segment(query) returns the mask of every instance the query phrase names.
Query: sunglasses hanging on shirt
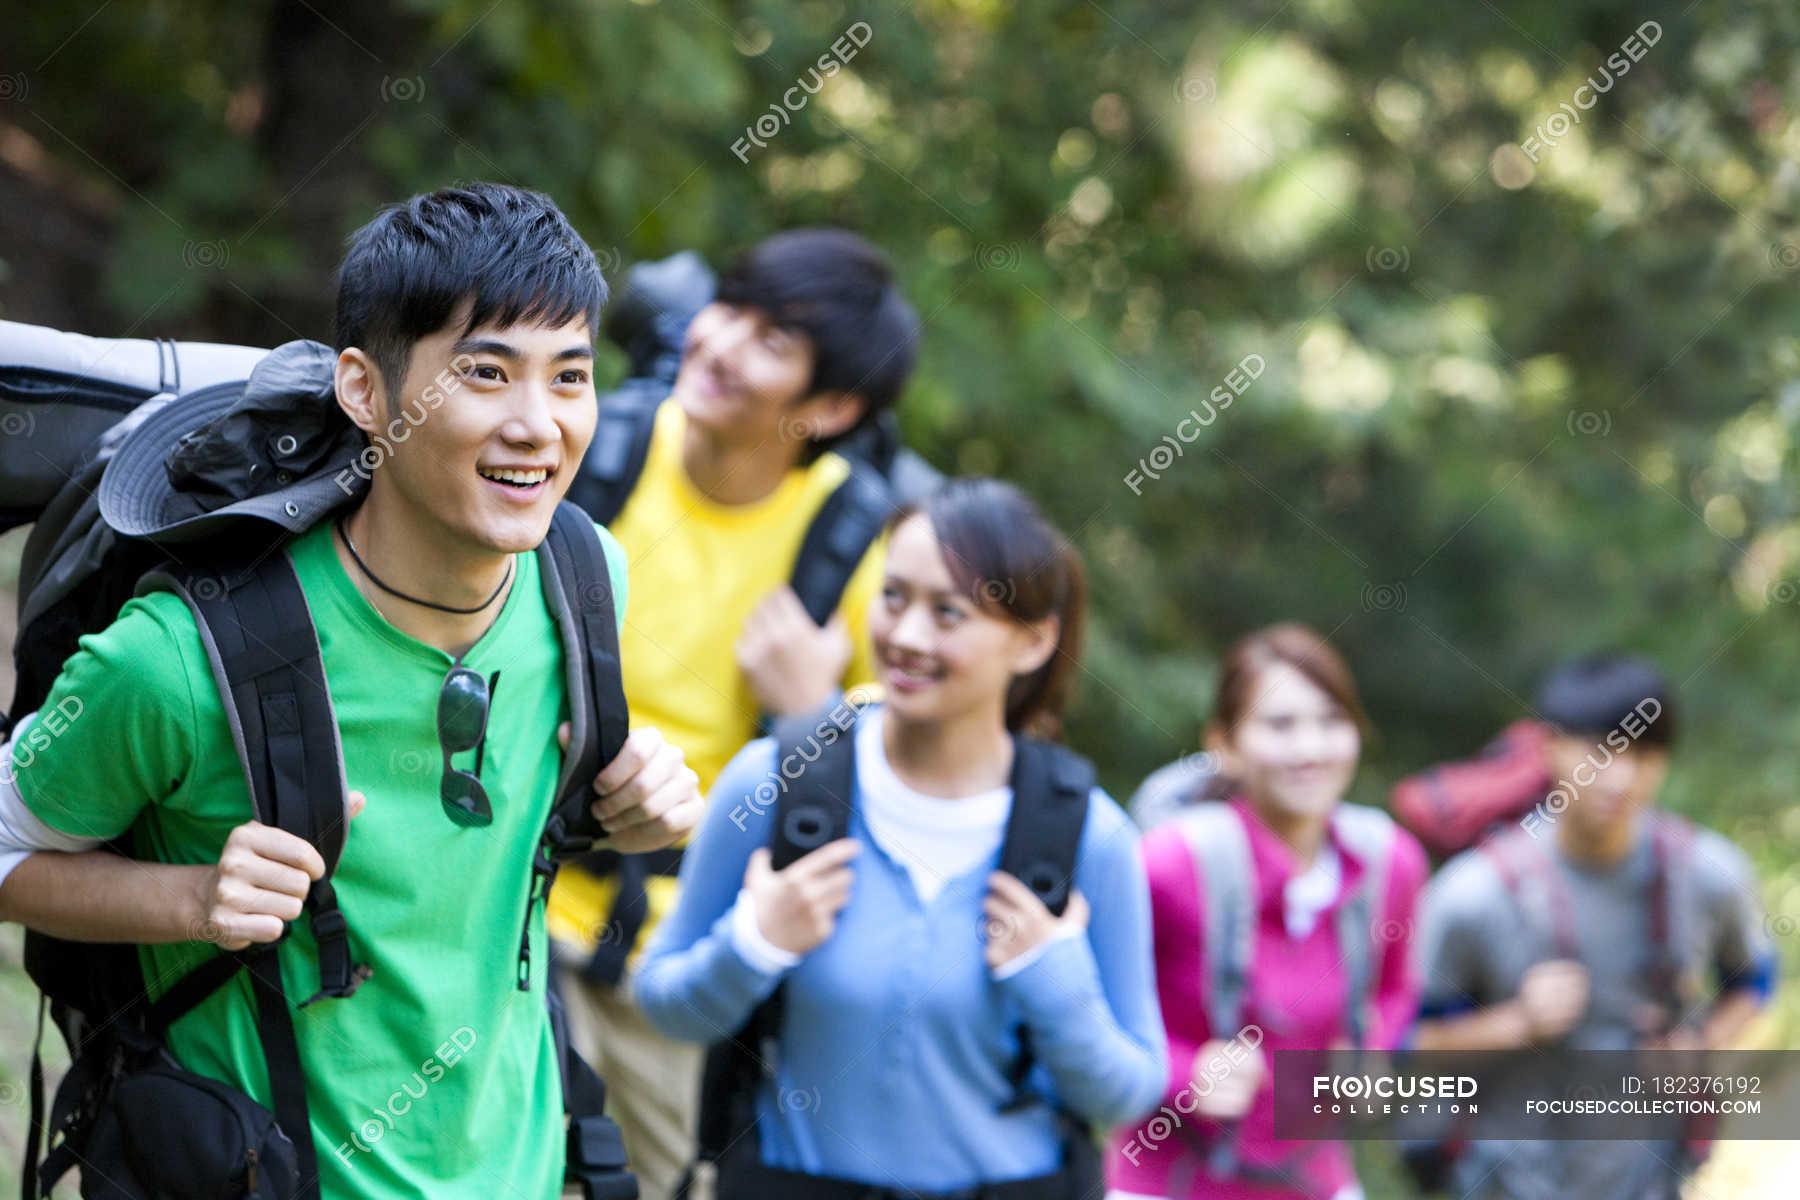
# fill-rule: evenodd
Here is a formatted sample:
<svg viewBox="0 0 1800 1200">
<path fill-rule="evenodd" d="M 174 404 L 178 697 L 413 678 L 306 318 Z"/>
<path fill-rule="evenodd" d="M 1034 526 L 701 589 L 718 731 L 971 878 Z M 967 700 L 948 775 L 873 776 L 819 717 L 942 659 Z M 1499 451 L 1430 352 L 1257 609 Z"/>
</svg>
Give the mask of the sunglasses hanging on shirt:
<svg viewBox="0 0 1800 1200">
<path fill-rule="evenodd" d="M 484 826 L 492 823 L 493 815 L 488 795 L 479 777 L 484 755 L 486 731 L 492 699 L 501 672 L 497 670 L 488 679 L 457 661 L 446 676 L 438 701 L 436 723 L 442 758 L 440 793 L 444 810 L 452 822 L 460 826 Z M 473 749 L 477 753 L 473 771 L 453 767 L 452 755 Z"/>
</svg>

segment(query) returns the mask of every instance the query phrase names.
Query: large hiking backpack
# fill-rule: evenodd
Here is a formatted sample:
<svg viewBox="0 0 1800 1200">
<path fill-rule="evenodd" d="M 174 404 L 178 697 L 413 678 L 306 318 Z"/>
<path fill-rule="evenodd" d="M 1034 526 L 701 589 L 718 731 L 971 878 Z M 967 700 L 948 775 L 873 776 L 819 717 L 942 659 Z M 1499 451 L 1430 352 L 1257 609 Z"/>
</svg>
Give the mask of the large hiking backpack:
<svg viewBox="0 0 1800 1200">
<path fill-rule="evenodd" d="M 715 278 L 700 257 L 691 251 L 634 266 L 606 319 L 605 332 L 630 358 L 630 377 L 601 399 L 595 435 L 567 496 L 602 524 L 610 524 L 622 511 L 644 470 L 658 412 L 679 373 L 687 326 L 714 295 Z M 813 621 L 824 625 L 836 610 L 851 577 L 897 505 L 929 491 L 942 477 L 901 443 L 891 410 L 834 449 L 850 465 L 850 473 L 813 515 L 791 568 L 789 583 Z M 678 874 L 682 853 L 673 848 L 651 854 L 623 856 L 604 851 L 580 865 L 597 876 L 617 876 L 618 886 L 604 926 L 611 932 L 578 967 L 591 984 L 618 984 L 649 915 L 649 877 Z"/>
<path fill-rule="evenodd" d="M 677 1195 L 701 1194 L 691 1181 L 703 1175 L 716 1175 L 716 1200 L 759 1200 L 771 1196 L 803 1197 L 807 1200 L 847 1200 L 871 1194 L 869 1185 L 775 1171 L 762 1165 L 753 1100 L 776 1060 L 784 1009 L 784 984 L 762 1002 L 738 1032 L 710 1047 L 705 1061 L 698 1128 L 698 1160 Z M 1064 746 L 1016 735 L 1010 784 L 1013 797 L 998 866 L 1026 883 L 1054 914 L 1061 915 L 1066 907 L 1095 776 L 1091 763 Z M 781 752 L 797 752 L 808 764 L 777 799 L 770 842 L 771 866 L 779 870 L 810 851 L 848 835 L 856 788 L 855 733 L 829 721 L 802 716 L 778 722 L 774 737 Z M 1097 1196 L 1102 1188 L 1098 1151 L 1085 1124 L 1059 1109 L 1065 1144 L 1063 1172 L 1070 1196 Z M 1014 1093 L 1002 1107 L 1008 1111 L 1043 1102 L 1028 1086 L 1036 1060 L 1027 1028 L 1018 1026 L 1018 1051 L 1007 1076 Z M 991 1185 L 979 1194 L 1011 1196 L 1006 1185 Z"/>
<path fill-rule="evenodd" d="M 267 350 L 240 346 L 163 340 L 94 338 L 10 321 L 0 321 L 0 433 L 15 441 L 29 441 L 30 453 L 6 453 L 4 472 L 0 472 L 0 531 L 38 520 L 46 505 L 64 488 L 77 464 L 88 459 L 104 434 L 151 397 L 160 394 L 185 394 L 216 383 L 243 381 Z"/>
<path fill-rule="evenodd" d="M 1399 781 L 1392 790 L 1391 807 L 1398 820 L 1410 830 L 1433 855 L 1442 859 L 1475 845 L 1488 834 L 1520 819 L 1531 807 L 1544 799 L 1552 784 L 1544 754 L 1551 730 L 1541 722 L 1521 720 L 1508 726 L 1474 758 L 1436 765 Z"/>
<path fill-rule="evenodd" d="M 1151 772 L 1132 793 L 1126 808 L 1140 829 L 1147 831 L 1176 818 L 1193 806 L 1206 801 L 1215 782 L 1220 778 L 1213 754 L 1200 753 L 1187 756 L 1165 764 Z"/>
<path fill-rule="evenodd" d="M 303 906 L 318 948 L 319 988 L 305 1003 L 350 999 L 367 972 L 354 964 L 348 926 L 330 879 L 343 846 L 347 794 L 341 751 L 309 608 L 283 544 L 289 530 L 247 516 L 216 535 L 181 544 L 178 562 L 167 547 L 119 534 L 100 514 L 97 493 L 106 468 L 128 432 L 169 406 L 242 409 L 247 396 L 278 405 L 284 396 L 334 415 L 329 348 L 295 342 L 260 357 L 250 375 L 179 395 L 157 394 L 128 409 L 129 388 L 151 386 L 149 376 L 105 379 L 64 370 L 67 391 L 56 391 L 48 364 L 110 361 L 104 342 L 11 323 L 0 326 L 0 398 L 28 397 L 33 436 L 0 445 L 1 477 L 18 484 L 11 462 L 52 448 L 61 483 L 46 473 L 34 492 L 18 485 L 6 496 L 8 521 L 35 520 L 22 563 L 13 722 L 40 706 L 80 635 L 108 626 L 129 596 L 155 589 L 176 591 L 193 614 L 227 713 L 257 819 L 308 840 L 328 867 Z M 45 1124 L 41 1065 L 35 1046 L 23 1197 L 46 1196 L 70 1166 L 85 1166 L 83 1196 L 121 1199 L 176 1194 L 317 1198 L 318 1172 L 292 1015 L 273 942 L 217 954 L 150 1000 L 134 946 L 73 943 L 27 931 L 26 966 L 41 991 L 39 1037 L 46 1005 L 73 1059 Z M 533 863 L 531 905 L 546 894 L 560 858 L 587 851 L 600 831 L 589 810 L 592 777 L 623 745 L 628 718 L 620 683 L 611 583 L 597 532 L 582 512 L 564 504 L 538 551 L 545 599 L 563 639 L 572 728 L 555 799 Z M 181 1069 L 162 1046 L 162 1032 L 241 970 L 249 973 L 272 1093 L 273 1113 L 235 1089 Z M 594 1200 L 636 1197 L 618 1130 L 604 1115 L 604 1083 L 571 1052 L 561 1056 L 571 1178 Z M 282 446 L 277 452 L 318 453 L 290 473 L 250 470 L 240 492 L 187 497 L 209 512 L 254 494 L 277 496 L 298 473 L 314 474 L 359 437 L 346 420 L 326 446 Z M 242 366 L 236 349 L 172 344 L 162 349 L 165 363 Z M 528 925 L 516 967 L 521 989 L 529 987 Z M 552 986 L 550 1017 L 560 1052 L 567 1046 Z M 94 397 L 120 408 L 102 431 Z M 41 1170 L 36 1159 L 46 1130 L 51 1137 Z M 129 834 L 113 847 L 129 855 Z"/>
<path fill-rule="evenodd" d="M 1204 994 L 1211 1037 L 1229 1040 L 1242 1030 L 1255 953 L 1257 927 L 1257 882 L 1247 832 L 1236 810 L 1229 803 L 1208 801 L 1192 806 L 1173 819 L 1197 864 L 1203 896 L 1203 960 L 1208 968 Z M 1332 831 L 1366 867 L 1356 889 L 1344 898 L 1337 911 L 1335 928 L 1346 975 L 1345 1025 L 1354 1052 L 1366 1049 L 1378 965 L 1376 961 L 1377 921 L 1385 898 L 1387 874 L 1397 832 L 1394 821 L 1379 809 L 1339 803 L 1332 817 Z M 1209 1175 L 1216 1179 L 1237 1178 L 1288 1188 L 1295 1185 L 1291 1165 L 1271 1167 L 1244 1163 L 1238 1149 L 1242 1124 L 1231 1121 L 1209 1140 L 1193 1134 Z"/>
</svg>

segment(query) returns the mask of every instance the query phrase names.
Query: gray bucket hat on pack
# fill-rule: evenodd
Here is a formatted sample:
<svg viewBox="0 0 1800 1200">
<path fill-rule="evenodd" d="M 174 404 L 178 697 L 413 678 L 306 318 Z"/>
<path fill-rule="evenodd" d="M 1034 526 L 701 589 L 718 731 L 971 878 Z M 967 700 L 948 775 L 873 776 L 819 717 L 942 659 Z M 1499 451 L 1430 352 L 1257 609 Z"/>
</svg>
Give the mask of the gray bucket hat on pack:
<svg viewBox="0 0 1800 1200">
<path fill-rule="evenodd" d="M 121 444 L 102 475 L 98 497 L 101 515 L 118 533 L 164 543 L 189 542 L 212 535 L 245 518 L 259 518 L 297 533 L 314 525 L 330 511 L 358 499 L 367 489 L 367 472 L 353 469 L 368 440 L 337 407 L 333 379 L 336 352 L 317 342 L 301 339 L 275 348 L 259 361 L 243 386 L 223 385 L 176 397 L 148 416 Z"/>
</svg>

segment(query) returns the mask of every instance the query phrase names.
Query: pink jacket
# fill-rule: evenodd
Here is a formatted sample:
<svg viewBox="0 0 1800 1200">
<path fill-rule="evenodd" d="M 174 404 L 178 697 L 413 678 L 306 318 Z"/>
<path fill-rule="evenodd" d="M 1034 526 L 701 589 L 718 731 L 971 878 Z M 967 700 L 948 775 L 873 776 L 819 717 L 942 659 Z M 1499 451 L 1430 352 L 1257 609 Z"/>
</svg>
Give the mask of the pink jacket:
<svg viewBox="0 0 1800 1200">
<path fill-rule="evenodd" d="M 1210 1030 L 1202 990 L 1207 974 L 1202 943 L 1204 897 L 1195 860 L 1180 829 L 1170 822 L 1147 833 L 1140 844 L 1150 883 L 1158 991 L 1167 1035 L 1170 1069 L 1163 1108 L 1136 1126 L 1116 1131 L 1109 1150 L 1108 1183 L 1113 1189 L 1180 1200 L 1325 1200 L 1355 1178 L 1346 1146 L 1326 1141 L 1277 1141 L 1273 1135 L 1273 1075 L 1267 1077 L 1239 1132 L 1238 1153 L 1244 1164 L 1281 1165 L 1301 1181 L 1298 1186 L 1273 1185 L 1241 1178 L 1213 1179 L 1206 1173 L 1201 1145 L 1218 1127 L 1193 1115 L 1180 1115 L 1175 1099 L 1189 1086 L 1198 1049 L 1211 1037 L 1231 1038 L 1239 1030 Z M 1246 827 L 1258 890 L 1257 931 L 1243 1020 L 1263 1030 L 1261 1049 L 1272 1073 L 1274 1051 L 1325 1047 L 1345 1041 L 1345 976 L 1337 944 L 1335 911 L 1368 868 L 1334 835 L 1344 874 L 1339 894 L 1305 938 L 1289 937 L 1284 918 L 1284 889 L 1295 871 L 1291 852 L 1240 798 L 1230 803 Z M 1372 936 L 1377 939 L 1369 1044 L 1371 1049 L 1392 1049 L 1405 1035 L 1416 1014 L 1420 988 L 1408 953 L 1417 898 L 1429 873 L 1425 854 L 1414 837 L 1399 829 L 1393 843 L 1384 892 Z"/>
</svg>

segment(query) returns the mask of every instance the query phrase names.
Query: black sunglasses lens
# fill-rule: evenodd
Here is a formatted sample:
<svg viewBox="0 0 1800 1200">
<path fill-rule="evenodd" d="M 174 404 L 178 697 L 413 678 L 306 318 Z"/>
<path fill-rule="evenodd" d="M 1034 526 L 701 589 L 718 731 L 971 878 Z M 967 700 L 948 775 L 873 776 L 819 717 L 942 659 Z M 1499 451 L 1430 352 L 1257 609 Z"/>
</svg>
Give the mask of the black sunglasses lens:
<svg viewBox="0 0 1800 1200">
<path fill-rule="evenodd" d="M 450 770 L 442 777 L 441 796 L 446 813 L 455 824 L 466 826 L 488 825 L 492 820 L 492 812 L 485 789 L 479 780 L 470 773 L 458 770 Z"/>
<path fill-rule="evenodd" d="M 455 753 L 473 749 L 481 740 L 488 719 L 489 691 L 487 680 L 477 672 L 459 666 L 453 668 L 445 679 L 438 703 L 437 725 L 439 740 L 446 752 Z"/>
</svg>

